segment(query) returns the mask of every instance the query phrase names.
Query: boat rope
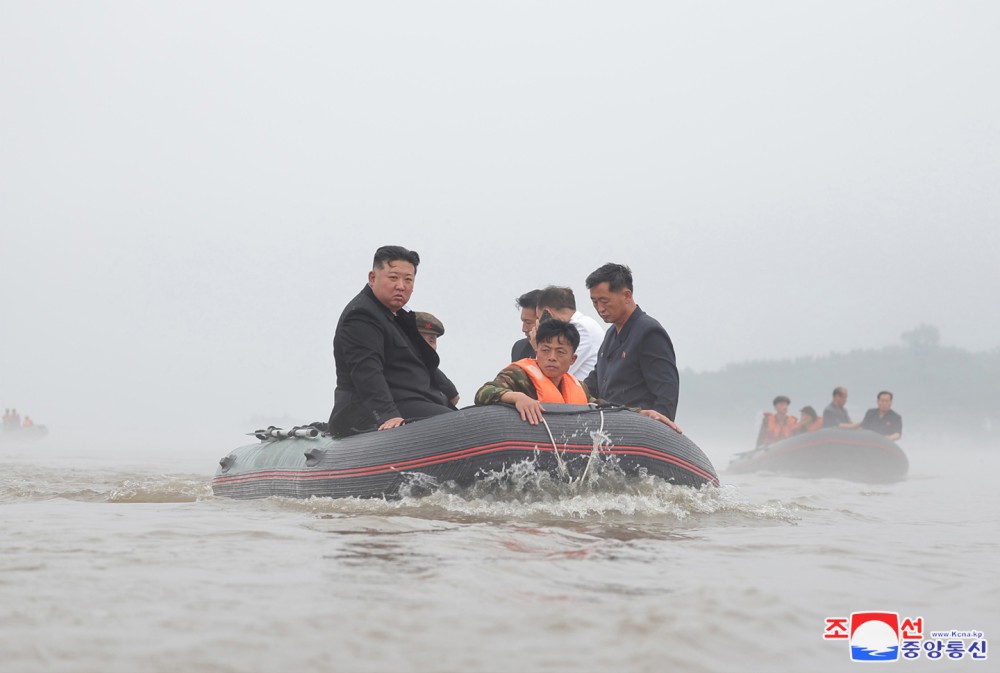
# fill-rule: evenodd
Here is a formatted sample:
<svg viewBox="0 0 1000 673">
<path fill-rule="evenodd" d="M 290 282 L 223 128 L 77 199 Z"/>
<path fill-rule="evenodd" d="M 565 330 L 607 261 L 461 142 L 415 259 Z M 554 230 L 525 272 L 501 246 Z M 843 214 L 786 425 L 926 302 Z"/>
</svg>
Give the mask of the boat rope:
<svg viewBox="0 0 1000 673">
<path fill-rule="evenodd" d="M 543 414 L 541 419 L 546 429 L 555 454 L 559 472 L 561 476 L 568 476 L 568 471 L 562 458 L 550 428 Z"/>
<path fill-rule="evenodd" d="M 603 441 L 606 439 L 604 435 L 604 428 L 605 418 L 602 408 L 600 411 L 601 424 L 597 434 L 593 436 L 595 442 L 595 446 L 591 453 L 587 463 L 583 472 L 578 480 L 578 483 L 582 483 L 590 471 L 592 464 L 598 452 L 598 448 L 597 441 Z"/>
</svg>

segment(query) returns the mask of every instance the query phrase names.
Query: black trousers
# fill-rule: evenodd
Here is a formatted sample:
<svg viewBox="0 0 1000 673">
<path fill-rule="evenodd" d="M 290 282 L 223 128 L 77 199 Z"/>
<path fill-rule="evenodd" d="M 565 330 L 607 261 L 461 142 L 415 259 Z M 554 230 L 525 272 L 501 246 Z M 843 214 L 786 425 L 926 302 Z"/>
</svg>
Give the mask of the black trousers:
<svg viewBox="0 0 1000 673">
<path fill-rule="evenodd" d="M 396 406 L 406 421 L 418 420 L 429 417 L 448 413 L 454 410 L 449 406 L 441 405 L 426 401 L 413 400 L 398 402 Z"/>
</svg>

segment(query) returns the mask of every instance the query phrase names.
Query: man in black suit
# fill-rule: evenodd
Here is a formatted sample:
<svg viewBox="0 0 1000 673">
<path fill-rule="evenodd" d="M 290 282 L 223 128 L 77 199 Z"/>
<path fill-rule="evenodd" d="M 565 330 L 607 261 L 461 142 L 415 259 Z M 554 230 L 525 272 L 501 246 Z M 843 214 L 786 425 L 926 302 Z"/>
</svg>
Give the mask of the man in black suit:
<svg viewBox="0 0 1000 673">
<path fill-rule="evenodd" d="M 877 408 L 869 409 L 859 427 L 884 435 L 893 442 L 899 440 L 902 432 L 902 420 L 900 415 L 892 409 L 893 395 L 890 391 L 880 391 L 877 396 Z"/>
<path fill-rule="evenodd" d="M 435 350 L 420 336 L 413 312 L 404 309 L 413 291 L 419 255 L 400 246 L 383 246 L 376 251 L 367 284 L 343 311 L 338 322 L 334 339 L 334 355 L 337 379 L 334 404 L 329 423 L 330 432 L 336 436 L 346 436 L 373 429 L 386 430 L 400 426 L 408 419 L 423 418 L 452 411 L 445 394 L 437 387 L 439 359 Z"/>
<path fill-rule="evenodd" d="M 619 405 L 655 410 L 672 421 L 675 419 L 679 394 L 679 376 L 672 342 L 668 334 L 658 321 L 645 313 L 634 301 L 632 275 L 629 267 L 619 264 L 608 263 L 597 269 L 587 277 L 586 282 L 595 309 L 604 322 L 613 324 L 613 328 L 608 329 L 600 349 L 595 369 L 584 381 L 595 396 Z"/>
</svg>

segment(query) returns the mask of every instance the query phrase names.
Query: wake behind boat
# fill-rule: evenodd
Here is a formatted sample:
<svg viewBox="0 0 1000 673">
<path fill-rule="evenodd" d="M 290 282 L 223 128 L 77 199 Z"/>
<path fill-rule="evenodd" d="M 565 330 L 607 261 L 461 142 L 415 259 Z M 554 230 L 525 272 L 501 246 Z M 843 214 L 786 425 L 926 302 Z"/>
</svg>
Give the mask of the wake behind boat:
<svg viewBox="0 0 1000 673">
<path fill-rule="evenodd" d="M 733 473 L 767 471 L 807 477 L 831 477 L 862 482 L 889 482 L 904 479 L 908 470 L 908 459 L 898 445 L 880 434 L 861 429 L 829 428 L 800 434 L 736 456 L 726 470 Z"/>
<path fill-rule="evenodd" d="M 337 439 L 328 436 L 275 438 L 267 437 L 259 443 L 238 448 L 222 459 L 213 479 L 213 493 L 232 498 L 293 497 L 393 497 L 415 476 L 466 487 L 485 475 L 500 472 L 519 461 L 534 460 L 538 469 L 568 480 L 582 480 L 611 461 L 627 476 L 652 475 L 676 484 L 696 487 L 719 484 L 715 469 L 702 451 L 689 438 L 648 417 L 621 408 L 597 409 L 587 406 L 547 404 L 544 424 L 530 425 L 521 420 L 515 409 L 505 405 L 473 407 L 411 423 L 396 429 Z"/>
</svg>

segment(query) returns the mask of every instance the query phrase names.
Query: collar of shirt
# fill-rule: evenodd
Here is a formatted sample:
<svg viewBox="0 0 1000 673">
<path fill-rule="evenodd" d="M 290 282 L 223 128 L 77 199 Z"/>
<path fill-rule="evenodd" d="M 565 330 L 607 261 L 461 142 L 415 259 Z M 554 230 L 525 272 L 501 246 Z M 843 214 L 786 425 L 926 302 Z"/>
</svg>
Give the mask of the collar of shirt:
<svg viewBox="0 0 1000 673">
<path fill-rule="evenodd" d="M 627 339 L 631 331 L 631 329 L 637 320 L 637 317 L 645 314 L 637 304 L 634 310 L 625 323 L 620 331 L 613 327 L 613 328 L 616 333 L 616 337 L 612 344 L 616 350 Z"/>
</svg>

